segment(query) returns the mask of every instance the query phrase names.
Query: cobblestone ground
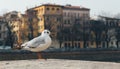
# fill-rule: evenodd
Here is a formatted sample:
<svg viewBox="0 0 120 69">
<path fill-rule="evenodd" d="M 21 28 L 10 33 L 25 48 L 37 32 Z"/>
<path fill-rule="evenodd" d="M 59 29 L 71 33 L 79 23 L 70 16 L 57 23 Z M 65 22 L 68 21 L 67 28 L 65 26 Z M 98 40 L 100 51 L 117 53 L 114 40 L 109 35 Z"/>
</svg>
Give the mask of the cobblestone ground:
<svg viewBox="0 0 120 69">
<path fill-rule="evenodd" d="M 0 61 L 0 69 L 120 69 L 120 63 L 110 62 L 104 62 L 90 61 L 75 60 L 70 60 L 56 59 L 48 59 L 46 60 L 23 60 L 9 61 Z"/>
</svg>

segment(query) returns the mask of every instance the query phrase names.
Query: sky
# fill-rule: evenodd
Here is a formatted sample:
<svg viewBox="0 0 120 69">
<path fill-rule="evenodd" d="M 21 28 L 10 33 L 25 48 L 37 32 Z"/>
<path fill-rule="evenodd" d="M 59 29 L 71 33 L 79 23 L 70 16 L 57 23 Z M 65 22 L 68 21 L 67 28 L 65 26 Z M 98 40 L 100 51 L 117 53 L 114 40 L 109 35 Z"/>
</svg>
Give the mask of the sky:
<svg viewBox="0 0 120 69">
<path fill-rule="evenodd" d="M 41 5 L 42 4 L 48 3 L 57 4 L 63 5 L 70 4 L 76 6 L 80 6 L 88 8 L 90 8 L 90 14 L 93 15 L 98 15 L 103 13 L 112 14 L 116 14 L 120 13 L 120 7 L 119 9 L 120 4 L 120 0 L 0 0 L 0 15 L 1 15 L 7 12 L 14 11 L 18 11 L 22 13 L 24 13 L 27 8 L 30 8 Z"/>
</svg>

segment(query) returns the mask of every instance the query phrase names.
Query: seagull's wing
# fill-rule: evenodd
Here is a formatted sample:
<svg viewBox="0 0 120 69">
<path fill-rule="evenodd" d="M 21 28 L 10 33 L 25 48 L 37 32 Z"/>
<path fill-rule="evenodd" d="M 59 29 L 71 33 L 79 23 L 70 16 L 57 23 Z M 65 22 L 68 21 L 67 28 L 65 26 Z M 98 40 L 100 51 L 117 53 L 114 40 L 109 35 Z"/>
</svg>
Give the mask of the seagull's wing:
<svg viewBox="0 0 120 69">
<path fill-rule="evenodd" d="M 27 46 L 33 48 L 34 48 L 40 45 L 41 44 L 45 44 L 45 40 L 44 37 L 38 37 L 36 38 L 35 38 L 27 43 Z"/>
</svg>

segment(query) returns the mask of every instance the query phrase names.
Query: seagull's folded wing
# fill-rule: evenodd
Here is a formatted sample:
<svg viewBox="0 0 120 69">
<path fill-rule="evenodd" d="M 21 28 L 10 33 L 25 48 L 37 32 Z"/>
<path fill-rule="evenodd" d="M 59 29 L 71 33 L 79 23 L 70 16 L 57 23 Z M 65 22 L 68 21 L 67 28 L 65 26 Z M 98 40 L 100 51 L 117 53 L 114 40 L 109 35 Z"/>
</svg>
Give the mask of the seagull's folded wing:
<svg viewBox="0 0 120 69">
<path fill-rule="evenodd" d="M 27 46 L 33 48 L 35 48 L 41 44 L 45 44 L 45 42 L 44 38 L 40 37 L 42 38 L 37 37 L 39 38 L 34 38 L 34 39 L 28 42 Z"/>
</svg>

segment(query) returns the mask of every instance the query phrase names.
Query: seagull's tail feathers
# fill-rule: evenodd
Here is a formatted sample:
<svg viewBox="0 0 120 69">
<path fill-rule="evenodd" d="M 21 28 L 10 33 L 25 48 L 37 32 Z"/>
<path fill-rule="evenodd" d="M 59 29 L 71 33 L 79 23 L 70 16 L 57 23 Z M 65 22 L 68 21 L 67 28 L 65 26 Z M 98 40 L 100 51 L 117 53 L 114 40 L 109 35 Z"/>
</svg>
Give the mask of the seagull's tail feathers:
<svg viewBox="0 0 120 69">
<path fill-rule="evenodd" d="M 22 46 L 26 46 L 27 44 L 27 42 L 21 45 Z"/>
<path fill-rule="evenodd" d="M 26 48 L 27 46 L 27 42 L 21 45 L 22 49 Z"/>
</svg>

